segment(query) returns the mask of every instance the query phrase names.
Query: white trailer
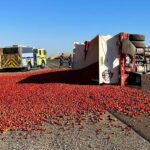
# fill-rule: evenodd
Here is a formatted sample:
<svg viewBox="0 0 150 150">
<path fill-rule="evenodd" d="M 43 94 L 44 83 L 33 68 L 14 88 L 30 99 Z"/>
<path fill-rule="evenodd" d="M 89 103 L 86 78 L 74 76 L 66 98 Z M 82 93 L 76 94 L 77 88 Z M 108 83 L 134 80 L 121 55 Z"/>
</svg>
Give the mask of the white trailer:
<svg viewBox="0 0 150 150">
<path fill-rule="evenodd" d="M 112 37 L 111 35 L 103 36 L 97 35 L 99 36 L 97 36 L 89 42 L 85 42 L 84 44 L 76 43 L 75 44 L 73 59 L 73 69 L 76 70 L 82 69 L 87 67 L 93 64 L 98 63 L 98 79 L 95 79 L 91 78 L 91 80 L 96 80 L 100 83 L 99 84 L 107 83 L 105 84 L 118 84 L 119 80 L 119 47 L 117 43 L 119 39 L 119 35 Z"/>
</svg>

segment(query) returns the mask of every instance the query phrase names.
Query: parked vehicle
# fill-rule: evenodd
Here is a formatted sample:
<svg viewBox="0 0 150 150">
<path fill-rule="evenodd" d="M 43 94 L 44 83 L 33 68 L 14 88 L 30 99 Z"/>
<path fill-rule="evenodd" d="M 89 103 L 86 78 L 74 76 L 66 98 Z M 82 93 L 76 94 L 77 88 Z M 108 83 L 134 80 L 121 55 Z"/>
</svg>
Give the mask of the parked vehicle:
<svg viewBox="0 0 150 150">
<path fill-rule="evenodd" d="M 1 57 L 3 53 L 3 49 L 1 47 L 0 50 L 0 70 L 1 68 Z"/>
<path fill-rule="evenodd" d="M 3 48 L 3 52 L 1 56 L 1 67 L 2 69 L 13 68 L 26 68 L 26 70 L 29 70 L 34 67 L 39 67 L 44 68 L 46 64 L 46 51 L 43 49 L 33 49 L 32 47 L 28 47 L 18 46 L 15 45 L 15 46 Z"/>
<path fill-rule="evenodd" d="M 39 66 L 37 67 L 45 68 L 45 66 L 47 62 L 46 55 L 47 55 L 46 50 L 42 49 L 33 49 L 34 59 L 34 66 Z"/>
</svg>

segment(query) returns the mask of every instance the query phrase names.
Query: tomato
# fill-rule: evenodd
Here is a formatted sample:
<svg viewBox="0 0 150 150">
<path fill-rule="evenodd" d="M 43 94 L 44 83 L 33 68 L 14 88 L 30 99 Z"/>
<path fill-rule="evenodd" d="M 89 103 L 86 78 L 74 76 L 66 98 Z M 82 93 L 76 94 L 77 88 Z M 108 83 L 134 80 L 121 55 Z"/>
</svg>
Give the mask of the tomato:
<svg viewBox="0 0 150 150">
<path fill-rule="evenodd" d="M 78 71 L 61 71 L 58 70 L 54 71 L 40 71 L 33 73 L 26 73 L 10 75 L 0 75 L 0 132 L 5 132 L 9 130 L 21 130 L 26 131 L 30 133 L 34 130 L 45 130 L 42 123 L 46 122 L 52 124 L 56 124 L 60 126 L 70 126 L 75 127 L 76 123 L 83 126 L 83 122 L 88 116 L 92 122 L 96 123 L 101 121 L 106 111 L 109 110 L 132 117 L 137 116 L 141 114 L 146 114 L 150 117 L 150 93 L 146 93 L 140 90 L 134 89 L 132 88 L 108 85 L 101 86 L 97 85 L 90 85 L 90 76 L 89 78 L 90 71 L 82 73 Z M 108 116 L 109 123 L 117 121 Z"/>
</svg>

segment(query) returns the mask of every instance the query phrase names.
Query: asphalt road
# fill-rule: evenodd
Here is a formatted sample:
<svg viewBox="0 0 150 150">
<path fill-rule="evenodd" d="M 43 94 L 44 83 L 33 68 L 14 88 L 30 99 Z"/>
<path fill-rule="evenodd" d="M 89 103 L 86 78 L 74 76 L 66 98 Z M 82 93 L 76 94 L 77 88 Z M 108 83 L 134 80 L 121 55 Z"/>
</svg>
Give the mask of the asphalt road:
<svg viewBox="0 0 150 150">
<path fill-rule="evenodd" d="M 150 142 L 150 117 L 144 115 L 138 116 L 134 118 L 129 117 L 124 115 L 121 115 L 113 112 L 110 114 L 112 114 L 121 121 L 127 125 L 130 125 L 133 130 L 138 134 L 144 138 L 146 140 Z"/>
<path fill-rule="evenodd" d="M 64 61 L 63 66 L 60 67 L 59 59 L 55 60 L 48 60 L 47 63 L 47 67 L 52 69 L 63 68 L 69 68 L 69 64 L 68 64 L 67 60 Z"/>
</svg>

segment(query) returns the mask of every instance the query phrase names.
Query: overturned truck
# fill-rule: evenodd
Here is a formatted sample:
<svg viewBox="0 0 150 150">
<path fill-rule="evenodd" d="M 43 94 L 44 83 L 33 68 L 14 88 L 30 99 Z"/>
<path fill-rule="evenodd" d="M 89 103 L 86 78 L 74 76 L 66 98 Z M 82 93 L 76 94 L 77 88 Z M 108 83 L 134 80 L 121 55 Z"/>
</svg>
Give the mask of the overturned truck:
<svg viewBox="0 0 150 150">
<path fill-rule="evenodd" d="M 94 71 L 92 68 L 93 75 L 91 76 L 91 80 L 98 82 L 100 84 L 119 84 L 122 86 L 124 86 L 128 84 L 141 84 L 141 75 L 146 73 L 150 71 L 150 51 L 145 45 L 145 36 L 143 35 L 135 34 L 119 33 L 118 35 L 114 36 L 109 35 L 105 36 L 101 36 L 99 35 L 90 41 L 86 41 L 85 43 L 75 43 L 74 53 L 73 58 L 73 66 L 72 66 L 74 70 L 79 70 L 94 65 Z"/>
</svg>

